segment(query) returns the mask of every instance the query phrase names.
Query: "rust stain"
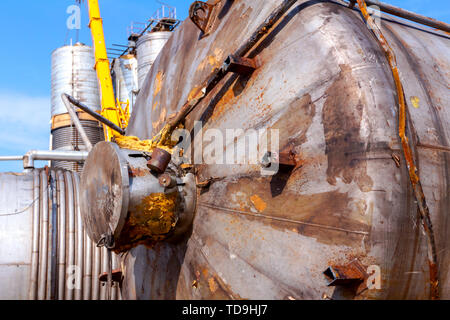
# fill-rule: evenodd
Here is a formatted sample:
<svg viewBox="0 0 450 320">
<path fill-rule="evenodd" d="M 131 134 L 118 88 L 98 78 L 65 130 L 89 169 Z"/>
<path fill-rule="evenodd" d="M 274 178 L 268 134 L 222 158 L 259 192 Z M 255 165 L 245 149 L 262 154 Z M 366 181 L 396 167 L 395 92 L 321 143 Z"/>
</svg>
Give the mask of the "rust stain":
<svg viewBox="0 0 450 320">
<path fill-rule="evenodd" d="M 140 244 L 143 244 L 152 247 L 156 241 L 160 241 L 166 238 L 168 234 L 172 231 L 176 224 L 176 214 L 178 210 L 179 203 L 178 198 L 178 193 L 175 192 L 170 194 L 164 194 L 160 193 L 152 194 L 144 198 L 140 204 L 131 209 L 122 231 L 121 236 L 116 242 L 116 248 L 113 250 L 117 253 L 126 251 Z"/>
<path fill-rule="evenodd" d="M 160 91 L 161 91 L 162 87 L 162 83 L 164 76 L 163 72 L 161 71 L 159 71 L 156 76 L 153 89 L 153 95 L 155 98 Z"/>
<path fill-rule="evenodd" d="M 155 111 L 158 105 L 159 105 L 159 101 L 155 101 L 155 102 L 152 107 L 152 111 Z"/>
<path fill-rule="evenodd" d="M 200 93 L 201 87 L 197 86 L 196 86 L 189 92 L 188 97 L 188 101 L 190 101 L 198 97 Z"/>
<path fill-rule="evenodd" d="M 326 146 L 326 152 L 328 159 L 327 180 L 331 185 L 336 185 L 336 178 L 341 178 L 344 183 L 349 184 L 353 181 L 357 184 L 361 191 L 366 192 L 371 191 L 373 184 L 373 180 L 367 174 L 367 166 L 365 161 L 357 160 L 356 156 L 360 156 L 365 153 L 366 144 L 360 133 L 364 102 L 359 96 L 355 88 L 358 88 L 358 84 L 352 74 L 350 66 L 346 65 L 340 65 L 341 71 L 337 80 L 328 88 L 327 93 L 328 97 L 324 105 L 322 117 Z"/>
<path fill-rule="evenodd" d="M 213 293 L 217 292 L 218 286 L 214 278 L 212 276 L 208 281 L 210 291 Z"/>
<path fill-rule="evenodd" d="M 227 91 L 214 108 L 213 113 L 210 119 L 212 120 L 216 120 L 217 119 L 225 113 L 227 109 L 226 107 L 230 105 L 230 103 L 235 97 L 233 88 L 231 88 L 227 90 Z"/>
<path fill-rule="evenodd" d="M 259 212 L 263 212 L 267 207 L 267 205 L 259 196 L 255 194 L 256 195 L 251 196 L 250 199 L 254 206 Z"/>
<path fill-rule="evenodd" d="M 221 66 L 223 57 L 223 50 L 216 48 L 213 54 L 212 55 L 208 55 L 199 65 L 197 69 L 198 70 L 202 70 L 206 68 L 206 66 L 208 66 L 212 67 L 212 69 L 218 68 Z"/>
<path fill-rule="evenodd" d="M 410 96 L 410 100 L 414 108 L 419 108 L 420 104 L 419 106 L 420 99 L 416 96 L 412 96 L 411 98 Z"/>
<path fill-rule="evenodd" d="M 211 199 L 214 199 L 214 207 L 227 208 L 231 211 L 236 210 L 232 215 L 266 224 L 275 229 L 295 231 L 305 236 L 311 237 L 322 243 L 336 245 L 345 245 L 351 247 L 360 247 L 362 233 L 370 231 L 371 215 L 366 213 L 368 206 L 359 199 L 351 199 L 347 193 L 341 193 L 337 191 L 321 193 L 312 195 L 300 195 L 294 190 L 290 190 L 289 181 L 298 181 L 303 173 L 296 171 L 290 176 L 288 174 L 270 178 L 259 178 L 243 177 L 235 181 L 227 183 L 225 191 L 221 188 L 216 189 L 214 184 L 210 187 L 209 192 L 201 196 L 199 203 L 211 203 Z M 251 212 L 254 205 L 250 197 L 257 195 L 265 203 L 264 214 L 267 218 L 260 218 L 249 215 L 241 215 L 240 212 Z M 246 232 L 245 225 L 241 219 L 230 220 L 230 227 L 239 232 Z M 356 231 L 360 233 L 346 232 L 342 230 Z M 287 221 L 275 220 L 279 218 Z"/>
<path fill-rule="evenodd" d="M 141 168 L 135 168 L 130 166 L 129 169 L 129 174 L 133 177 L 141 177 L 145 176 L 150 173 L 149 172 Z"/>
</svg>

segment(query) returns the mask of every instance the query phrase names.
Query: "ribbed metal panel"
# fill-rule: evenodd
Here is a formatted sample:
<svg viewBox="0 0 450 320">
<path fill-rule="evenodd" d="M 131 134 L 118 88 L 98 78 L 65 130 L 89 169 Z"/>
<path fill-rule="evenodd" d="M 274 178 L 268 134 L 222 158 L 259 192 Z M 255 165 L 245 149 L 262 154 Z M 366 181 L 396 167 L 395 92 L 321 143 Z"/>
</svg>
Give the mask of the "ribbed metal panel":
<svg viewBox="0 0 450 320">
<path fill-rule="evenodd" d="M 99 248 L 88 238 L 82 225 L 79 204 L 79 177 L 77 173 L 61 170 L 50 170 L 48 174 L 42 169 L 38 169 L 26 174 L 0 173 L 0 190 L 9 190 L 0 194 L 0 299 L 61 300 L 93 300 L 106 299 L 108 288 L 100 283 L 98 277 L 102 272 L 107 272 L 107 253 L 105 248 Z M 112 290 L 111 299 L 120 299 L 120 291 L 116 283 Z M 113 254 L 113 269 L 118 267 L 117 257 Z"/>
<path fill-rule="evenodd" d="M 68 113 L 61 99 L 61 93 L 67 93 L 95 110 L 100 110 L 101 104 L 97 76 L 94 68 L 95 64 L 94 50 L 90 47 L 82 44 L 76 44 L 73 46 L 66 46 L 56 49 L 52 54 L 52 88 L 51 90 L 52 98 L 51 102 L 52 106 L 52 117 L 56 115 Z"/>
<path fill-rule="evenodd" d="M 115 59 L 114 63 L 113 74 L 113 80 L 115 91 L 116 96 L 121 102 L 125 102 L 128 100 L 130 104 L 130 110 L 131 110 L 135 101 L 136 97 L 136 93 L 138 89 L 137 58 L 133 55 L 126 55 L 119 58 Z"/>
<path fill-rule="evenodd" d="M 162 49 L 172 34 L 172 32 L 162 31 L 158 32 L 154 32 L 148 33 L 139 38 L 137 45 L 138 74 L 138 82 L 139 88 L 142 88 L 146 77 L 151 67 Z"/>
<path fill-rule="evenodd" d="M 52 150 L 87 150 L 75 126 L 67 126 L 53 130 L 52 135 Z M 98 142 L 104 140 L 103 128 L 96 121 L 80 120 L 81 123 L 87 135 L 93 146 Z M 52 161 L 52 167 L 65 169 L 77 172 L 82 172 L 82 163 L 59 161 Z"/>
</svg>

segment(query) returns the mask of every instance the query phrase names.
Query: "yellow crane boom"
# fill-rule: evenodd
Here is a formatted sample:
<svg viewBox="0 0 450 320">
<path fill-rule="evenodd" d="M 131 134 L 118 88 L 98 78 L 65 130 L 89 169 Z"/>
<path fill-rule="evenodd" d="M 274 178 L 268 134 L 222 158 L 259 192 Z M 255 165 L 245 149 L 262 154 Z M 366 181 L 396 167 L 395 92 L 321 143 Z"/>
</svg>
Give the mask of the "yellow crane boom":
<svg viewBox="0 0 450 320">
<path fill-rule="evenodd" d="M 110 70 L 110 64 L 108 59 L 105 41 L 102 18 L 101 18 L 98 0 L 88 0 L 88 5 L 90 21 L 89 26 L 91 30 L 95 55 L 95 68 L 99 82 L 101 97 L 102 115 L 109 120 L 118 126 L 123 129 L 126 127 L 128 120 L 126 117 L 127 113 L 122 110 L 121 106 L 116 104 Z M 104 125 L 105 140 L 110 141 L 112 137 L 120 136 L 120 134 Z"/>
</svg>

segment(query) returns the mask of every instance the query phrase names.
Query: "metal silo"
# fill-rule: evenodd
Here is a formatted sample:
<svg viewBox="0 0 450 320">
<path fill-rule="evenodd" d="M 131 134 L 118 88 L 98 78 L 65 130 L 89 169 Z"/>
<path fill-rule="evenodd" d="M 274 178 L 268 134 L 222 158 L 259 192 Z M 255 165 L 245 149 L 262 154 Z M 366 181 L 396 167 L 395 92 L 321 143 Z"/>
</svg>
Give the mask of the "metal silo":
<svg viewBox="0 0 450 320">
<path fill-rule="evenodd" d="M 52 110 L 51 114 L 52 118 L 51 126 L 52 140 L 51 146 L 52 150 L 87 150 L 69 116 L 61 98 L 61 93 L 67 93 L 96 111 L 100 111 L 101 107 L 97 76 L 94 68 L 95 62 L 94 53 L 92 48 L 78 42 L 77 44 L 63 47 L 56 49 L 52 54 Z M 86 132 L 88 137 L 93 145 L 104 138 L 103 129 L 97 121 L 82 111 L 78 111 L 77 114 Z M 51 166 L 58 168 L 63 168 L 74 171 L 81 172 L 82 164 L 54 161 Z"/>
<path fill-rule="evenodd" d="M 116 97 L 120 102 L 124 103 L 129 101 L 130 110 L 132 110 L 133 105 L 135 101 L 138 90 L 138 81 L 137 64 L 137 60 L 135 56 L 131 54 L 127 54 L 115 59 L 114 58 L 113 79 Z"/>
<path fill-rule="evenodd" d="M 137 42 L 137 46 L 136 48 L 137 52 L 138 68 L 138 81 L 139 89 L 143 87 L 145 79 L 154 62 L 162 49 L 172 34 L 172 32 L 166 31 L 156 31 L 147 33 L 141 36 Z"/>
<path fill-rule="evenodd" d="M 99 276 L 108 271 L 108 257 L 105 248 L 99 248 L 87 237 L 81 222 L 79 202 L 79 177 L 77 173 L 64 170 L 55 170 L 35 169 L 27 173 L 0 173 L 0 190 L 9 190 L 0 194 L 0 300 L 92 300 L 107 299 L 107 286 L 99 280 Z M 115 282 L 111 291 L 111 299 L 115 300 L 120 298 L 119 284 Z M 112 261 L 114 270 L 118 265 L 115 256 Z"/>
</svg>

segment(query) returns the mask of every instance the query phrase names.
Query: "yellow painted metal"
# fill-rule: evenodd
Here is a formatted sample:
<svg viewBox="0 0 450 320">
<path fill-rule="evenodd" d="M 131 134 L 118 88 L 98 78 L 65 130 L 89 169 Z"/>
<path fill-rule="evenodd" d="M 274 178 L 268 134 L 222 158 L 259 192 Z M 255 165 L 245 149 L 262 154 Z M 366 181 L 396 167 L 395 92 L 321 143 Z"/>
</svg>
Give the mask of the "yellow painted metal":
<svg viewBox="0 0 450 320">
<path fill-rule="evenodd" d="M 121 102 L 118 98 L 117 100 L 117 106 L 119 106 L 118 110 L 119 114 L 119 118 L 121 123 L 121 126 L 123 129 L 127 127 L 130 116 L 130 112 L 129 107 L 130 104 L 128 98 L 126 102 Z"/>
<path fill-rule="evenodd" d="M 102 21 L 98 4 L 98 0 L 88 0 L 89 13 L 90 19 L 89 26 L 91 30 L 94 47 L 96 61 L 95 66 L 99 82 L 101 95 L 102 115 L 109 120 L 120 127 L 124 128 L 121 118 L 121 110 L 123 114 L 121 106 L 116 104 L 110 70 L 110 66 L 107 54 Z M 110 142 L 112 138 L 120 135 L 108 127 L 104 125 L 105 140 Z M 129 121 L 126 118 L 126 123 Z"/>
</svg>

